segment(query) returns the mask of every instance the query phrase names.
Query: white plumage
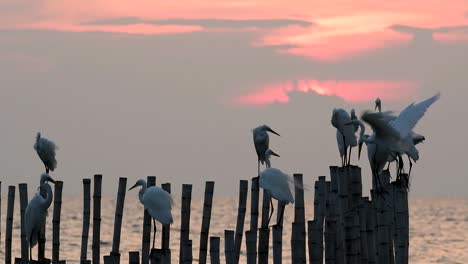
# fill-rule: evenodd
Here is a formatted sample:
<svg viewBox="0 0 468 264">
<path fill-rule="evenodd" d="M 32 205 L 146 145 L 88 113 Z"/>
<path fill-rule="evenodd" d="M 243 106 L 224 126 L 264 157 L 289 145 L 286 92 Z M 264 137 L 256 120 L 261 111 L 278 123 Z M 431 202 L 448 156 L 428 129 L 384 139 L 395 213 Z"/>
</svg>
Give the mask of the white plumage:
<svg viewBox="0 0 468 264">
<path fill-rule="evenodd" d="M 275 168 L 267 168 L 260 173 L 259 186 L 270 194 L 272 198 L 273 198 L 285 204 L 290 204 L 294 203 L 294 198 L 291 191 L 290 186 L 292 182 L 292 178 L 288 175 L 284 173 L 280 170 Z"/>
<path fill-rule="evenodd" d="M 332 114 L 331 123 L 337 130 L 337 141 L 338 146 L 342 160 L 342 166 L 349 165 L 350 163 L 351 153 L 352 147 L 357 146 L 357 139 L 355 135 L 355 125 L 348 125 L 352 120 L 349 114 L 344 109 L 338 108 L 339 109 L 334 109 Z M 347 154 L 348 146 L 349 148 L 349 159 Z M 338 138 L 341 134 L 341 139 Z"/>
<path fill-rule="evenodd" d="M 173 223 L 173 217 L 171 211 L 173 203 L 173 199 L 169 193 L 157 186 L 152 186 L 147 189 L 147 184 L 145 180 L 139 179 L 134 186 L 129 189 L 130 190 L 139 186 L 141 186 L 139 193 L 139 199 L 141 203 L 153 219 L 154 230 L 153 237 L 153 248 L 154 248 L 156 228 L 155 220 L 159 222 L 164 225 L 167 225 Z"/>
<path fill-rule="evenodd" d="M 47 194 L 45 198 L 38 193 L 34 196 L 28 204 L 25 210 L 24 220 L 26 235 L 26 240 L 28 241 L 30 249 L 30 259 L 32 259 L 32 255 L 31 249 L 37 244 L 42 227 L 45 223 L 47 215 L 47 211 L 50 206 L 52 202 L 53 195 L 52 190 L 50 186 L 47 182 L 56 183 L 48 174 L 42 174 L 40 181 L 40 187 L 45 189 Z"/>
<path fill-rule="evenodd" d="M 48 138 L 41 137 L 41 133 L 37 133 L 36 140 L 35 145 L 34 143 L 34 148 L 36 151 L 41 160 L 44 164 L 46 169 L 46 173 L 48 174 L 50 169 L 50 171 L 54 171 L 55 170 L 57 166 L 57 162 L 55 157 L 57 148 L 56 144 L 50 140 L 46 139 Z"/>
</svg>

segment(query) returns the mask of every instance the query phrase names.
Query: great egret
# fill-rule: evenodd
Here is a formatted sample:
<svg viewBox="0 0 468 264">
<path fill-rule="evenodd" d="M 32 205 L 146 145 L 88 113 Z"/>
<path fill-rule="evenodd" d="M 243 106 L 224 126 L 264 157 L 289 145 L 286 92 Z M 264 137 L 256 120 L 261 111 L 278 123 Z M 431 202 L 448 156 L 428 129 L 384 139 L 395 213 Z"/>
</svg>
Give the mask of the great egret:
<svg viewBox="0 0 468 264">
<path fill-rule="evenodd" d="M 171 212 L 173 201 L 171 195 L 160 187 L 154 186 L 147 188 L 147 182 L 143 179 L 139 179 L 134 186 L 129 189 L 129 191 L 139 186 L 141 186 L 139 193 L 139 199 L 141 203 L 147 211 L 152 218 L 154 227 L 153 231 L 153 248 L 154 248 L 156 232 L 156 224 L 155 220 L 159 222 L 164 225 L 171 224 L 173 221 L 172 213 Z"/>
<path fill-rule="evenodd" d="M 263 125 L 253 129 L 253 139 L 258 159 L 258 175 L 260 172 L 260 163 L 264 164 L 266 159 L 265 156 L 266 151 L 269 149 L 269 136 L 267 132 L 270 132 L 279 136 L 281 136 L 267 125 Z"/>
<path fill-rule="evenodd" d="M 42 162 L 44 163 L 47 175 L 48 173 L 49 175 L 49 170 L 54 171 L 57 165 L 57 162 L 55 157 L 56 155 L 56 151 L 57 147 L 55 143 L 50 140 L 46 139 L 48 138 L 41 137 L 41 133 L 38 132 L 36 137 L 36 141 L 34 145 L 34 149 L 35 149 Z"/>
<path fill-rule="evenodd" d="M 407 154 L 410 160 L 410 171 L 412 166 L 411 159 L 415 161 L 419 160 L 419 153 L 415 146 L 413 129 L 416 125 L 418 121 L 422 118 L 429 107 L 440 98 L 440 92 L 434 96 L 418 104 L 412 104 L 407 107 L 400 113 L 398 117 L 393 116 L 391 112 L 384 112 L 374 113 L 367 111 L 362 115 L 362 120 L 369 124 L 373 129 L 375 133 L 375 137 L 376 141 L 379 141 L 379 144 L 389 149 L 390 153 L 395 153 L 398 155 Z"/>
<path fill-rule="evenodd" d="M 343 109 L 339 108 L 340 109 L 334 109 L 332 115 L 331 123 L 337 130 L 341 135 L 344 148 L 344 154 L 342 157 L 342 166 L 350 165 L 352 147 L 357 146 L 357 140 L 355 134 L 354 125 L 352 126 L 345 125 L 351 122 L 351 118 L 349 114 Z M 340 146 L 341 142 L 337 138 L 337 143 L 340 151 L 340 157 L 342 151 Z M 349 146 L 349 157 L 347 152 Z M 337 132 L 337 137 L 339 137 L 339 135 Z"/>
<path fill-rule="evenodd" d="M 32 248 L 37 244 L 41 230 L 46 221 L 47 211 L 51 204 L 53 195 L 52 190 L 48 182 L 55 183 L 55 181 L 47 174 L 42 174 L 40 181 L 40 188 L 46 190 L 46 197 L 41 196 L 38 192 L 31 200 L 28 204 L 25 210 L 24 221 L 25 228 L 26 234 L 26 240 L 28 241 L 30 250 L 30 260 L 32 260 Z"/>
</svg>

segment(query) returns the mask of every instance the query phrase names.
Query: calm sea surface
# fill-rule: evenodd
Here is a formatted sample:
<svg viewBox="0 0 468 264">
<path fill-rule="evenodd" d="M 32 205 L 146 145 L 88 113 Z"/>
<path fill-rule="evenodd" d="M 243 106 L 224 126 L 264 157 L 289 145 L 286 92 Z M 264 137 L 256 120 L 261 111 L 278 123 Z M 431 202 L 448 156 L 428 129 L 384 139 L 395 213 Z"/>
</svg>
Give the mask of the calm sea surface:
<svg viewBox="0 0 468 264">
<path fill-rule="evenodd" d="M 410 263 L 468 263 L 468 199 L 434 199 L 410 199 Z M 79 263 L 82 226 L 82 197 L 65 197 L 62 210 L 61 235 L 61 259 L 66 260 L 70 263 Z M 142 226 L 143 209 L 137 200 L 137 196 L 128 195 L 126 200 L 122 232 L 121 250 L 123 263 L 128 263 L 128 252 L 140 250 Z M 220 198 L 215 196 L 210 236 L 223 236 L 225 229 L 235 230 L 237 206 L 237 199 Z M 111 247 L 115 199 L 108 197 L 103 197 L 102 204 L 101 254 L 109 254 Z M 202 216 L 202 199 L 192 200 L 191 237 L 194 247 L 194 259 L 198 257 L 198 242 Z M 178 261 L 178 245 L 180 218 L 180 204 L 176 203 L 173 211 L 175 219 L 171 235 L 171 246 L 173 250 L 172 261 Z M 292 220 L 292 207 L 286 209 L 285 215 L 284 248 L 284 263 L 290 263 L 290 224 Z M 19 204 L 17 200 L 16 202 L 13 236 L 13 257 L 20 256 Z M 5 227 L 6 197 L 2 197 L 0 261 L 4 262 L 4 241 Z M 48 238 L 46 256 L 51 258 L 51 234 L 52 208 L 49 209 L 48 228 L 47 234 Z M 310 204 L 306 209 L 306 215 L 309 220 L 313 217 L 313 208 Z M 91 233 L 87 258 L 91 260 Z M 245 256 L 241 256 L 241 262 L 245 262 Z M 246 222 L 246 227 L 249 226 L 248 216 Z M 245 239 L 242 246 L 245 251 Z M 158 238 L 157 243 L 161 245 Z"/>
</svg>

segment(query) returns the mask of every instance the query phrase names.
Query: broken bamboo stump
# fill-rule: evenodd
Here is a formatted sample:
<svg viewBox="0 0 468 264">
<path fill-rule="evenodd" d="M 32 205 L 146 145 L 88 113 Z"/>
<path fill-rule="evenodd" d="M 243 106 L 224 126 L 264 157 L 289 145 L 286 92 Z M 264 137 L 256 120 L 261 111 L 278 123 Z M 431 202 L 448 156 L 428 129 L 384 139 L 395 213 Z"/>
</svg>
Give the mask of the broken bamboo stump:
<svg viewBox="0 0 468 264">
<path fill-rule="evenodd" d="M 295 204 L 294 221 L 292 225 L 292 235 L 291 244 L 293 259 L 293 263 L 301 263 L 306 264 L 306 240 L 305 236 L 306 232 L 305 227 L 305 218 L 304 199 L 303 176 L 302 174 L 294 174 L 295 198 Z"/>
<path fill-rule="evenodd" d="M 62 199 L 63 181 L 56 181 L 54 188 L 54 197 L 53 220 L 53 226 L 52 243 L 53 241 L 52 248 L 52 263 L 60 263 L 60 230 Z"/>
<path fill-rule="evenodd" d="M 114 223 L 112 249 L 109 256 L 112 258 L 114 263 L 116 264 L 120 263 L 120 245 L 121 231 L 123 215 L 124 205 L 126 193 L 127 178 L 123 177 L 120 177 L 119 180 L 116 205 Z"/>
<path fill-rule="evenodd" d="M 90 226 L 90 217 L 91 197 L 90 193 L 91 187 L 91 181 L 89 178 L 85 178 L 82 182 L 83 182 L 83 219 L 82 238 L 81 245 L 80 264 L 89 264 L 90 262 L 87 258 L 88 243 L 88 239 Z"/>
<path fill-rule="evenodd" d="M 248 181 L 244 180 L 241 180 L 239 190 L 239 199 L 237 219 L 235 235 L 234 246 L 234 262 L 232 263 L 239 264 L 240 252 L 243 238 L 245 218 L 247 201 L 248 189 Z"/>
<path fill-rule="evenodd" d="M 220 253 L 219 255 L 220 249 L 220 238 L 218 237 L 210 237 L 210 258 L 211 264 L 219 264 L 220 262 Z"/>
<path fill-rule="evenodd" d="M 192 184 L 182 184 L 182 195 L 181 218 L 180 241 L 180 249 L 184 248 L 185 243 L 189 240 L 190 226 L 191 205 L 192 189 Z M 182 264 L 184 259 L 187 258 L 183 255 L 189 253 L 182 250 L 180 250 L 179 259 L 179 263 Z"/>
<path fill-rule="evenodd" d="M 205 183 L 204 205 L 203 206 L 203 217 L 201 227 L 200 237 L 199 256 L 199 264 L 206 264 L 207 261 L 209 232 L 210 228 L 212 208 L 214 189 L 215 184 L 212 180 Z"/>
<path fill-rule="evenodd" d="M 263 190 L 262 213 L 261 228 L 259 229 L 258 252 L 258 263 L 261 264 L 267 264 L 268 262 L 269 250 L 269 231 L 268 223 L 270 207 L 270 203 L 271 197 L 268 192 L 264 191 Z"/>
<path fill-rule="evenodd" d="M 100 264 L 100 237 L 101 215 L 101 202 L 102 180 L 102 175 L 98 174 L 94 176 L 94 182 L 93 205 L 93 230 L 92 253 L 92 264 Z"/>
<path fill-rule="evenodd" d="M 11 264 L 12 262 L 12 256 L 11 252 L 12 248 L 12 243 L 13 221 L 14 212 L 15 190 L 15 186 L 9 186 L 8 189 L 7 210 L 6 223 L 5 244 L 5 264 Z"/>
<path fill-rule="evenodd" d="M 129 264 L 139 264 L 140 260 L 139 252 L 137 251 L 135 252 L 129 252 Z"/>
<path fill-rule="evenodd" d="M 235 231 L 229 230 L 225 230 L 224 233 L 224 238 L 225 262 L 227 264 L 233 264 L 235 260 L 234 247 L 235 247 L 234 242 L 235 244 Z"/>
<path fill-rule="evenodd" d="M 170 224 L 168 224 L 162 226 L 162 239 L 161 243 L 162 257 L 162 263 L 165 264 L 171 264 L 171 260 L 170 239 Z M 170 194 L 171 192 L 171 185 L 170 183 L 166 183 L 161 185 L 161 188 Z"/>
<path fill-rule="evenodd" d="M 256 247 L 257 243 L 257 230 L 250 230 L 245 232 L 246 238 L 247 261 L 247 264 L 256 264 L 257 258 L 257 251 Z"/>
<path fill-rule="evenodd" d="M 395 213 L 395 234 L 396 232 L 395 241 L 395 263 L 401 263 L 406 264 L 409 260 L 409 219 L 408 196 L 408 191 L 406 186 L 408 186 L 408 174 L 402 174 L 399 179 L 394 183 Z"/>
<path fill-rule="evenodd" d="M 19 191 L 20 205 L 21 237 L 21 259 L 24 263 L 24 261 L 29 261 L 29 247 L 28 242 L 26 236 L 25 215 L 25 211 L 28 204 L 28 191 L 27 184 L 25 183 L 20 183 L 18 187 Z"/>
</svg>

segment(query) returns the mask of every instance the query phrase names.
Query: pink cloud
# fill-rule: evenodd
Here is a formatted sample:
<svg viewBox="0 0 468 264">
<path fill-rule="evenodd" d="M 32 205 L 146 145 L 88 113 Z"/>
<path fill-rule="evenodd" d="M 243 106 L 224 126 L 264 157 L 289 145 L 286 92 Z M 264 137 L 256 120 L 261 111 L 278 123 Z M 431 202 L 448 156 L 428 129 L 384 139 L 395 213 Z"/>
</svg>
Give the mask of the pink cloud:
<svg viewBox="0 0 468 264">
<path fill-rule="evenodd" d="M 307 80 L 299 80 L 295 82 L 286 82 L 274 84 L 265 84 L 255 91 L 240 96 L 234 99 L 234 103 L 242 105 L 266 105 L 274 103 L 286 103 L 290 101 L 289 94 L 294 91 L 307 93 L 312 92 L 324 96 L 337 96 L 349 102 L 356 103 L 371 101 L 378 97 L 388 101 L 400 100 L 415 95 L 419 86 L 417 83 L 404 81 L 373 81 L 369 80 L 347 81 L 329 81 Z"/>
</svg>

